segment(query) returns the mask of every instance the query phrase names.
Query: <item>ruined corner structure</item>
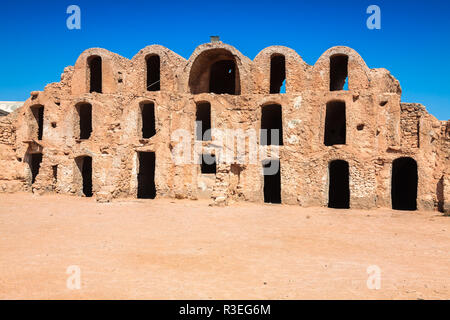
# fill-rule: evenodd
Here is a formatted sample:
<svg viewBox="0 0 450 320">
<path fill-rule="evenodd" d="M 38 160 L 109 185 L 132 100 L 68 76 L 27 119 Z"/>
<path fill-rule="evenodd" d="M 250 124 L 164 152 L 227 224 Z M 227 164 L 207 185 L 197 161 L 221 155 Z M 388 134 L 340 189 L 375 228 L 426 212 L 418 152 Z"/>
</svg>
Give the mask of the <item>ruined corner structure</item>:
<svg viewBox="0 0 450 320">
<path fill-rule="evenodd" d="M 276 202 L 306 206 L 328 206 L 331 200 L 333 160 L 344 160 L 348 168 L 348 182 L 337 182 L 338 188 L 349 189 L 348 206 L 352 208 L 392 207 L 394 163 L 397 159 L 409 159 L 417 165 L 416 209 L 450 211 L 450 121 L 439 121 L 418 104 L 401 103 L 401 89 L 398 81 L 385 69 L 370 69 L 355 51 L 346 47 L 334 47 L 326 51 L 313 66 L 306 64 L 296 52 L 286 47 L 274 46 L 262 50 L 252 61 L 230 45 L 217 42 L 199 45 L 188 60 L 157 44 L 146 47 L 130 60 L 103 49 L 93 48 L 82 53 L 74 65 L 65 69 L 60 82 L 47 85 L 43 92 L 34 92 L 21 108 L 0 119 L 0 192 L 30 191 L 40 194 L 46 192 L 96 197 L 100 201 L 109 201 L 113 198 L 132 197 L 210 198 L 214 204 L 227 204 L 233 201 Z M 280 174 L 278 183 L 266 178 L 263 168 L 265 159 L 258 159 L 258 163 L 241 163 L 235 159 L 228 163 L 217 162 L 213 171 L 202 171 L 202 166 L 196 162 L 176 164 L 172 157 L 174 142 L 171 137 L 175 130 L 184 129 L 192 133 L 191 145 L 194 150 L 196 126 L 200 105 L 209 106 L 201 121 L 210 121 L 211 128 L 254 130 L 277 128 L 276 121 L 263 119 L 265 106 L 279 110 L 282 145 L 259 146 L 266 149 L 277 148 L 279 152 Z M 234 147 L 207 141 L 200 141 L 204 149 L 201 153 L 218 155 L 225 149 Z M 272 201 L 269 192 L 279 193 L 279 201 Z M 149 168 L 143 169 L 143 161 L 152 162 Z M 285 79 L 285 93 L 278 92 Z M 335 135 L 327 144 L 327 135 Z M 155 184 L 148 188 L 140 183 Z M 348 75 L 348 88 L 343 85 Z M 145 111 L 150 120 L 143 119 Z M 141 156 L 152 153 L 153 158 Z M 276 112 L 267 117 L 277 117 Z M 274 160 L 269 151 L 268 159 Z"/>
</svg>

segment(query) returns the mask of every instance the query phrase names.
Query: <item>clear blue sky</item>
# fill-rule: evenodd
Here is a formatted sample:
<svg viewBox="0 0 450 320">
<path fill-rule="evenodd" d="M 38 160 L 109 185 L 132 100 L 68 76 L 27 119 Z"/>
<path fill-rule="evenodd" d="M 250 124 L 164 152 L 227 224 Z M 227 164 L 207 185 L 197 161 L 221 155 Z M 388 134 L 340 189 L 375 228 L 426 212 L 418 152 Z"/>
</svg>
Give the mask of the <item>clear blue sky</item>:
<svg viewBox="0 0 450 320">
<path fill-rule="evenodd" d="M 151 44 L 162 44 L 187 59 L 198 45 L 209 41 L 209 35 L 220 35 L 221 40 L 234 46 L 252 60 L 261 49 L 271 45 L 285 45 L 297 51 L 307 63 L 314 64 L 325 50 L 336 45 L 344 45 L 354 48 L 371 68 L 385 67 L 400 81 L 403 91 L 403 101 L 423 103 L 431 113 L 441 120 L 450 119 L 450 0 L 415 1 L 411 0 L 369 0 L 273 1 L 260 0 L 256 1 L 234 0 L 189 1 L 139 0 L 115 1 L 53 0 L 55 1 L 0 1 L 0 32 L 2 45 L 0 51 L 0 100 L 26 100 L 32 90 L 42 90 L 47 83 L 58 81 L 65 66 L 73 65 L 81 52 L 90 47 L 102 47 L 128 58 L 132 57 L 142 48 Z M 66 25 L 66 8 L 74 3 L 81 8 L 82 21 L 80 30 L 67 30 Z M 366 9 L 371 3 L 381 7 L 381 30 L 370 30 L 366 28 Z"/>
</svg>

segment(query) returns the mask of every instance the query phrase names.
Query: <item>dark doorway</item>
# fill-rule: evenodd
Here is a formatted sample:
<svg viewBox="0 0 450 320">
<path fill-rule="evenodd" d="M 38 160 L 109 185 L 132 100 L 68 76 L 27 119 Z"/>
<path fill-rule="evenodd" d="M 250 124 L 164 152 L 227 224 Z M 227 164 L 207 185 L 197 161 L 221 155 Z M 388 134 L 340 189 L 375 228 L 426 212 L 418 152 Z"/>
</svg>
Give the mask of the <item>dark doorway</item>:
<svg viewBox="0 0 450 320">
<path fill-rule="evenodd" d="M 34 118 L 36 122 L 36 128 L 37 128 L 36 132 L 36 136 L 38 140 L 42 140 L 43 136 L 43 128 L 44 110 L 44 106 L 40 105 L 39 106 L 35 106 L 31 107 L 31 110 Z"/>
<path fill-rule="evenodd" d="M 144 199 L 153 199 L 156 197 L 155 174 L 155 161 L 156 161 L 154 152 L 139 152 L 139 163 L 138 184 L 138 188 L 137 197 Z"/>
<path fill-rule="evenodd" d="M 79 117 L 79 121 L 80 139 L 89 139 L 91 135 L 92 131 L 92 108 L 91 104 L 81 104 L 77 106 L 77 110 Z"/>
<path fill-rule="evenodd" d="M 334 55 L 330 57 L 330 91 L 344 90 L 346 83 L 348 84 L 348 55 Z"/>
<path fill-rule="evenodd" d="M 350 200 L 349 177 L 349 167 L 348 162 L 341 160 L 335 160 L 330 162 L 329 167 L 329 195 L 328 208 L 350 209 Z"/>
<path fill-rule="evenodd" d="M 211 140 L 211 106 L 209 102 L 200 102 L 202 103 L 197 103 L 196 108 L 196 140 L 203 141 L 207 141 Z M 200 121 L 201 126 L 198 125 Z"/>
<path fill-rule="evenodd" d="M 150 138 L 156 134 L 155 119 L 155 112 L 154 103 L 143 103 L 145 104 L 141 104 L 141 109 L 142 131 L 142 137 L 146 139 Z"/>
<path fill-rule="evenodd" d="M 264 184 L 264 202 L 267 203 L 277 203 L 277 204 L 281 203 L 281 177 L 280 173 L 281 169 L 279 160 L 267 160 L 263 162 Z"/>
<path fill-rule="evenodd" d="M 93 193 L 92 188 L 92 158 L 88 156 L 83 156 L 75 159 L 77 165 L 80 171 L 82 180 L 82 190 L 83 194 L 87 197 L 92 197 Z"/>
<path fill-rule="evenodd" d="M 281 105 L 275 104 L 267 105 L 262 107 L 261 127 L 260 144 L 263 145 L 283 145 L 283 140 L 282 117 L 282 109 Z M 278 138 L 276 135 L 278 129 Z M 272 135 L 275 135 L 273 138 Z"/>
<path fill-rule="evenodd" d="M 271 60 L 270 73 L 270 92 L 271 94 L 282 93 L 281 89 L 286 78 L 285 56 L 281 55 L 274 55 L 276 56 L 272 56 Z"/>
<path fill-rule="evenodd" d="M 93 92 L 102 93 L 102 61 L 101 57 L 97 56 L 93 56 L 88 59 L 88 63 L 90 74 L 90 90 L 91 94 Z"/>
<path fill-rule="evenodd" d="M 152 55 L 146 58 L 147 76 L 147 90 L 150 91 L 159 91 L 160 89 L 160 57 L 157 55 Z"/>
<path fill-rule="evenodd" d="M 414 159 L 407 157 L 402 157 L 394 160 L 392 168 L 391 193 L 392 208 L 396 210 L 417 210 L 417 195 L 418 179 L 417 164 Z"/>
<path fill-rule="evenodd" d="M 211 93 L 222 94 L 236 94 L 236 71 L 235 62 L 232 60 L 221 60 L 223 61 L 218 61 L 212 64 L 210 72 L 210 80 L 209 87 Z"/>
<path fill-rule="evenodd" d="M 215 155 L 209 154 L 202 154 L 201 157 L 201 173 L 204 174 L 216 174 L 216 160 Z"/>
<path fill-rule="evenodd" d="M 327 103 L 326 108 L 325 128 L 324 139 L 324 144 L 327 146 L 338 144 L 346 144 L 346 109 L 345 102 L 341 101 L 334 101 Z"/>
<path fill-rule="evenodd" d="M 32 184 L 35 182 L 36 178 L 39 173 L 40 168 L 43 156 L 42 153 L 32 153 L 34 154 L 30 154 L 30 163 L 29 161 L 32 179 Z"/>
</svg>

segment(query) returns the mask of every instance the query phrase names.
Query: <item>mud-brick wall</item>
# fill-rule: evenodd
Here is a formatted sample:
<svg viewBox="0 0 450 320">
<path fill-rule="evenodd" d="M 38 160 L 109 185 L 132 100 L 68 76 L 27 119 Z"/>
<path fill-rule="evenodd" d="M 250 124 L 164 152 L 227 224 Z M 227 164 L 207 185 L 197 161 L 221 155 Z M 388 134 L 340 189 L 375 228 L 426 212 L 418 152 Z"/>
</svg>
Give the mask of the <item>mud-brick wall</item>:
<svg viewBox="0 0 450 320">
<path fill-rule="evenodd" d="M 444 167 L 444 173 L 442 179 L 443 186 L 442 194 L 443 210 L 446 215 L 450 215 L 450 120 L 445 123 L 442 127 L 442 136 L 443 138 L 441 150 L 442 150 Z"/>
<path fill-rule="evenodd" d="M 421 113 L 421 109 L 415 104 L 411 104 L 401 103 L 401 115 L 400 119 L 401 131 L 401 146 L 405 148 L 416 148 L 420 147 L 419 142 L 420 121 Z"/>
<path fill-rule="evenodd" d="M 5 118 L 0 120 L 0 144 L 10 145 L 14 145 L 15 141 L 15 127 L 11 124 L 11 119 L 7 118 Z"/>
<path fill-rule="evenodd" d="M 14 192 L 21 191 L 23 188 L 25 179 L 23 159 L 17 158 L 14 149 L 16 138 L 16 129 L 13 124 L 14 118 L 9 117 L 0 120 L 0 168 L 2 168 L 0 171 L 0 192 Z"/>
</svg>

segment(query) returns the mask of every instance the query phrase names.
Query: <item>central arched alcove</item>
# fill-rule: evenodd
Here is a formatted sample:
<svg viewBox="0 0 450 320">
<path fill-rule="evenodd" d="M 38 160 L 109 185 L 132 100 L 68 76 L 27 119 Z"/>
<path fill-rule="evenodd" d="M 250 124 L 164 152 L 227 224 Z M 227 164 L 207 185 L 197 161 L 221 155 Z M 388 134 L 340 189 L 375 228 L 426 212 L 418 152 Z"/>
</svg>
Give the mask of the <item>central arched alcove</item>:
<svg viewBox="0 0 450 320">
<path fill-rule="evenodd" d="M 198 55 L 192 66 L 189 77 L 189 86 L 191 94 L 207 93 L 226 94 L 239 95 L 241 91 L 239 70 L 237 66 L 235 57 L 231 52 L 225 49 L 218 48 L 204 51 Z"/>
</svg>

